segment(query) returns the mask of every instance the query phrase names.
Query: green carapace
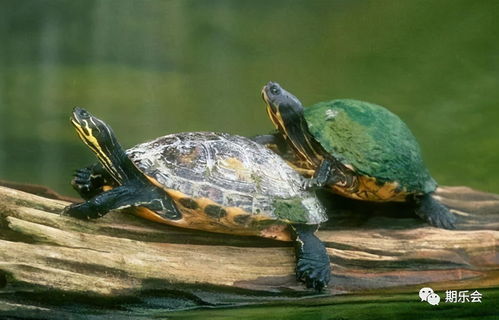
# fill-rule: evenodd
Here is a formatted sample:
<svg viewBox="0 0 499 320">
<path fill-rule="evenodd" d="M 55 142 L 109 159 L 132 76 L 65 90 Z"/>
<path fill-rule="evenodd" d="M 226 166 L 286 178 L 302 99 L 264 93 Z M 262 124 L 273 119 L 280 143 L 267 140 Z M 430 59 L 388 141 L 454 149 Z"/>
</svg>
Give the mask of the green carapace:
<svg viewBox="0 0 499 320">
<path fill-rule="evenodd" d="M 352 99 L 341 99 L 318 103 L 304 109 L 299 100 L 276 83 L 270 82 L 263 88 L 262 93 L 268 114 L 278 131 L 274 136 L 259 136 L 254 139 L 263 144 L 277 144 L 281 153 L 297 171 L 308 177 L 307 187 L 325 187 L 337 194 L 358 200 L 380 202 L 409 202 L 414 203 L 415 212 L 432 225 L 450 229 L 454 228 L 455 217 L 447 208 L 432 197 L 432 193 L 436 190 L 437 184 L 423 163 L 419 145 L 410 130 L 400 118 L 382 106 Z"/>
<path fill-rule="evenodd" d="M 382 107 L 371 103 L 347 99 L 319 103 L 304 109 L 304 116 L 308 125 L 309 132 L 326 151 L 342 163 L 349 164 L 360 174 L 376 178 L 379 183 L 396 182 L 408 192 L 425 193 L 433 192 L 437 185 L 435 181 L 430 175 L 423 162 L 418 143 L 409 129 L 399 117 Z"/>
</svg>

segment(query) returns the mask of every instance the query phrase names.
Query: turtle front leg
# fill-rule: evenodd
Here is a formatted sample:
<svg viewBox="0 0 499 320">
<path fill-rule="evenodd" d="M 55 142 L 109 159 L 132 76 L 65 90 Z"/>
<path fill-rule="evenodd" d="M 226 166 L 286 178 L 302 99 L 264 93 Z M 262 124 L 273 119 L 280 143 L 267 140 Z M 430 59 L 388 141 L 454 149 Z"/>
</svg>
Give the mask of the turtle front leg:
<svg viewBox="0 0 499 320">
<path fill-rule="evenodd" d="M 314 234 L 318 227 L 318 225 L 293 224 L 292 226 L 296 236 L 295 245 L 295 250 L 297 262 L 296 267 L 296 276 L 298 281 L 304 282 L 307 288 L 313 288 L 318 291 L 320 291 L 329 284 L 331 276 L 331 271 L 329 258 L 324 245 L 320 239 Z"/>
<path fill-rule="evenodd" d="M 83 199 L 88 200 L 105 191 L 106 186 L 112 187 L 116 187 L 117 185 L 113 178 L 109 174 L 102 166 L 100 163 L 95 163 L 93 165 L 75 170 L 73 178 L 71 181 L 71 184 L 73 188 Z"/>
<path fill-rule="evenodd" d="M 136 185 L 123 185 L 102 193 L 85 202 L 71 205 L 65 208 L 62 214 L 80 219 L 96 219 L 102 217 L 110 211 L 116 209 L 122 209 L 134 206 L 146 207 L 167 219 L 174 220 L 180 219 L 182 216 L 176 207 L 172 199 L 162 190 L 154 186 L 146 186 L 138 184 Z"/>
<path fill-rule="evenodd" d="M 327 186 L 332 186 L 338 184 L 347 185 L 351 185 L 353 182 L 347 177 L 353 177 L 354 173 L 334 159 L 329 158 L 325 158 L 316 169 L 314 174 L 312 178 L 306 179 L 303 184 L 303 188 L 307 190 L 313 188 L 321 188 Z"/>
<path fill-rule="evenodd" d="M 314 176 L 311 178 L 306 180 L 303 184 L 304 189 L 308 189 L 316 187 L 320 188 L 330 184 L 334 184 L 337 179 L 335 179 L 333 162 L 328 159 L 324 159 L 315 171 Z"/>
</svg>

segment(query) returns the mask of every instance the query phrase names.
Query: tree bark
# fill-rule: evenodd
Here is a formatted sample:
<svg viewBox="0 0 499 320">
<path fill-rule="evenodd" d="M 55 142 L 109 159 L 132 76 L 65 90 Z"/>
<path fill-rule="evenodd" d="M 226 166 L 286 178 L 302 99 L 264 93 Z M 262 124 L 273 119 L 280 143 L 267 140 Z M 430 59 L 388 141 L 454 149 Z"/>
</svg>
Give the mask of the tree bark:
<svg viewBox="0 0 499 320">
<path fill-rule="evenodd" d="M 43 197 L 10 188 L 0 187 L 0 313 L 32 312 L 38 308 L 48 308 L 54 312 L 69 302 L 88 305 L 129 302 L 142 303 L 162 296 L 166 308 L 243 303 L 273 299 L 286 299 L 315 294 L 294 280 L 295 259 L 292 244 L 251 237 L 241 237 L 175 228 L 146 221 L 125 212 L 111 212 L 102 219 L 91 221 L 82 221 L 59 215 L 68 202 Z M 326 245 L 332 268 L 332 280 L 325 293 L 330 294 L 363 292 L 367 290 L 394 290 L 404 292 L 417 292 L 422 285 L 430 283 L 433 289 L 447 290 L 453 288 L 475 289 L 499 286 L 499 257 L 497 253 L 499 234 L 499 196 L 462 187 L 443 187 L 435 195 L 458 216 L 457 230 L 452 231 L 433 228 L 418 220 L 407 205 L 399 204 L 378 205 L 351 201 L 325 194 L 320 196 L 328 199 L 326 205 L 330 213 L 330 220 L 317 234 Z"/>
</svg>

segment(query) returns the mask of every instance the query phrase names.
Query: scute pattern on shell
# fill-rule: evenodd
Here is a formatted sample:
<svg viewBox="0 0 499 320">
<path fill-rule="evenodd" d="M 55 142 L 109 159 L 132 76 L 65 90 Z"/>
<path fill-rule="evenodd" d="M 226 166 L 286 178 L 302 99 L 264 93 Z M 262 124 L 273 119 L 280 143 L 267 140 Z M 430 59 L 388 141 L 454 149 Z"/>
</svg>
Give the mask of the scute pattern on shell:
<svg viewBox="0 0 499 320">
<path fill-rule="evenodd" d="M 299 199 L 308 212 L 307 222 L 315 224 L 328 220 L 324 210 L 313 193 L 303 191 L 301 187 L 302 179 L 290 166 L 277 155 L 263 146 L 243 137 L 221 133 L 203 132 L 188 132 L 163 136 L 152 141 L 140 144 L 128 150 L 127 154 L 141 171 L 154 178 L 166 188 L 175 189 L 194 198 L 208 198 L 226 207 L 239 207 L 252 214 L 263 214 L 268 215 L 270 219 L 277 219 L 273 204 L 276 199 Z"/>
</svg>

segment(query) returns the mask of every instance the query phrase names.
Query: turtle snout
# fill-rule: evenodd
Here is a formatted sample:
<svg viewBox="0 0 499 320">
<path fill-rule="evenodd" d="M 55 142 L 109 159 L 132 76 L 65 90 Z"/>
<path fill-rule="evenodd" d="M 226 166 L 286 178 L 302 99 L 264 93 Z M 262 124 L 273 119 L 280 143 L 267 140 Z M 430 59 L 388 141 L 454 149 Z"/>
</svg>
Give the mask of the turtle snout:
<svg viewBox="0 0 499 320">
<path fill-rule="evenodd" d="M 266 104 L 271 107 L 274 112 L 276 107 L 278 105 L 278 101 L 282 98 L 281 96 L 283 92 L 283 91 L 279 84 L 274 82 L 269 82 L 263 87 L 262 92 L 262 97 Z"/>
</svg>

